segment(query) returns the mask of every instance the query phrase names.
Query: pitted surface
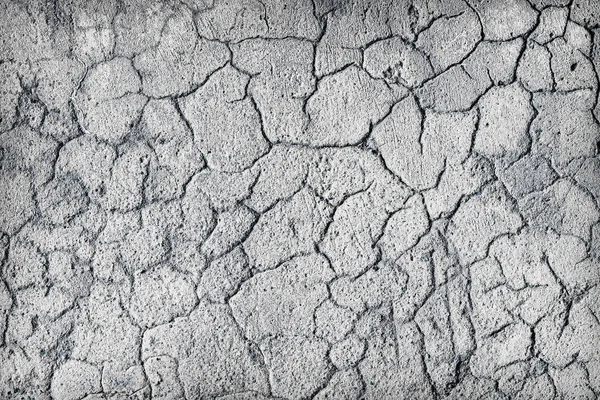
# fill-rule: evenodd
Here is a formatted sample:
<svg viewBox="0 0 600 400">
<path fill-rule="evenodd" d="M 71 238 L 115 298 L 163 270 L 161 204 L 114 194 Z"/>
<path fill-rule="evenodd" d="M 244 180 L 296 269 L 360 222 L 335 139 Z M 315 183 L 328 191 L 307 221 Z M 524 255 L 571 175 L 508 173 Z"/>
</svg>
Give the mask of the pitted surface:
<svg viewBox="0 0 600 400">
<path fill-rule="evenodd" d="M 73 400 L 176 399 L 266 400 L 271 399 L 594 399 L 600 397 L 600 138 L 598 95 L 600 64 L 600 3 L 593 0 L 53 0 L 4 0 L 0 18 L 0 399 Z"/>
</svg>

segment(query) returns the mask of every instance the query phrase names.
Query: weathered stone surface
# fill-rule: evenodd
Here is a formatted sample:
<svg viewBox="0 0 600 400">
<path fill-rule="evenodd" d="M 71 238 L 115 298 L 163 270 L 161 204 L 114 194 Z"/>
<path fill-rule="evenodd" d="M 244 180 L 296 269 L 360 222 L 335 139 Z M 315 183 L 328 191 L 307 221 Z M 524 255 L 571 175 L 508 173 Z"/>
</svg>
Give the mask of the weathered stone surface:
<svg viewBox="0 0 600 400">
<path fill-rule="evenodd" d="M 328 221 L 331 215 L 331 206 L 319 198 L 310 189 L 303 189 L 288 199 L 282 200 L 271 209 L 263 214 L 253 228 L 244 244 L 244 249 L 248 255 L 251 266 L 262 271 L 275 268 L 282 262 L 286 261 L 297 255 L 304 254 L 311 252 L 324 233 Z"/>
<path fill-rule="evenodd" d="M 540 227 L 550 227 L 556 231 L 577 236 L 585 240 L 591 240 L 591 227 L 600 217 L 594 198 L 586 191 L 570 180 L 562 179 L 557 181 L 542 192 L 535 192 L 520 200 L 520 208 L 524 209 L 523 214 L 530 224 Z"/>
<path fill-rule="evenodd" d="M 153 1 L 148 4 L 142 2 L 138 0 L 130 0 L 125 2 L 119 11 L 115 1 L 114 5 L 108 4 L 107 17 L 111 17 L 111 8 L 115 7 L 114 16 L 109 23 L 115 24 L 111 33 L 105 33 L 108 37 L 104 39 L 113 46 L 112 53 L 129 58 L 141 52 L 157 45 L 161 38 L 161 32 L 167 20 L 172 14 L 174 10 L 172 6 L 166 3 Z M 95 10 L 91 13 L 98 13 Z"/>
<path fill-rule="evenodd" d="M 212 261 L 203 272 L 197 287 L 197 294 L 200 299 L 206 296 L 213 302 L 224 302 L 237 292 L 241 284 L 251 276 L 251 272 L 248 263 L 247 257 L 239 246 L 230 252 Z"/>
<path fill-rule="evenodd" d="M 329 382 L 325 388 L 318 392 L 314 399 L 347 399 L 351 398 L 355 399 L 360 397 L 361 391 L 363 386 L 360 380 L 360 376 L 356 370 L 352 369 L 338 371 L 330 378 Z"/>
<path fill-rule="evenodd" d="M 501 172 L 500 178 L 513 197 L 520 198 L 532 192 L 542 191 L 553 183 L 558 177 L 556 173 L 546 159 L 540 156 L 533 156 L 525 156 L 512 164 L 506 169 Z"/>
<path fill-rule="evenodd" d="M 288 335 L 308 336 L 314 329 L 313 315 L 317 306 L 327 298 L 327 283 L 333 278 L 334 274 L 324 257 L 315 255 L 297 257 L 283 264 L 276 269 L 259 273 L 244 283 L 238 292 L 230 301 L 234 316 L 240 324 L 248 338 L 256 342 L 271 336 Z"/>
<path fill-rule="evenodd" d="M 142 359 L 166 355 L 176 360 L 177 364 L 176 372 L 181 382 L 185 395 L 192 397 L 212 396 L 225 392 L 237 392 L 245 389 L 265 393 L 267 386 L 267 377 L 256 355 L 257 350 L 251 347 L 243 338 L 236 327 L 235 322 L 228 312 L 225 306 L 200 303 L 188 318 L 180 319 L 171 324 L 159 326 L 146 332 L 143 339 Z"/>
<path fill-rule="evenodd" d="M 300 398 L 309 397 L 316 392 L 318 388 L 327 382 L 331 367 L 326 357 L 327 347 L 325 342 L 314 339 L 309 339 L 299 336 L 291 336 L 293 337 L 276 338 L 269 341 L 265 344 L 262 350 L 265 354 L 265 360 L 269 369 L 269 377 L 273 395 L 285 398 Z M 305 371 L 299 375 L 298 371 Z"/>
<path fill-rule="evenodd" d="M 144 192 L 145 198 L 151 201 L 158 200 L 169 200 L 180 197 L 183 193 L 185 184 L 189 181 L 192 176 L 204 167 L 205 163 L 202 154 L 194 140 L 193 134 L 179 113 L 174 102 L 170 100 L 150 100 L 144 109 L 140 122 L 140 129 L 148 140 L 154 151 L 154 155 L 149 159 L 147 183 Z"/>
<path fill-rule="evenodd" d="M 400 2 L 395 2 L 391 3 L 388 11 L 389 25 L 394 35 L 398 35 L 410 41 L 414 41 L 416 37 L 421 32 L 431 25 L 435 20 L 441 17 L 451 18 L 459 15 L 466 11 L 471 11 L 468 4 L 462 0 L 451 0 L 445 1 L 437 0 L 433 1 L 423 0 L 419 0 L 408 4 Z"/>
<path fill-rule="evenodd" d="M 540 44 L 546 44 L 555 38 L 563 35 L 565 31 L 567 23 L 569 11 L 568 8 L 548 7 L 541 11 L 539 23 L 530 36 L 530 38 Z"/>
<path fill-rule="evenodd" d="M 424 190 L 435 186 L 440 174 L 446 166 L 462 161 L 468 154 L 472 134 L 475 128 L 475 115 L 471 113 L 461 113 L 445 114 L 433 112 L 424 112 L 419 105 L 414 97 L 408 97 L 395 105 L 389 116 L 374 128 L 372 137 L 388 167 L 396 174 L 409 186 L 418 190 Z"/>
<path fill-rule="evenodd" d="M 321 43 L 342 49 L 347 48 L 360 48 L 376 40 L 390 36 L 390 27 L 386 22 L 386 16 L 390 14 L 389 2 L 377 0 L 371 4 L 367 4 L 359 0 L 352 0 L 344 3 L 338 3 L 326 1 L 321 2 L 325 9 L 324 12 L 330 12 L 327 16 L 327 28 L 319 43 Z"/>
<path fill-rule="evenodd" d="M 168 249 L 168 244 L 165 239 L 164 234 L 157 226 L 147 226 L 128 234 L 124 242 L 121 247 L 122 258 L 125 263 L 127 268 L 134 270 L 147 268 L 157 264 L 164 259 Z"/>
<path fill-rule="evenodd" d="M 363 65 L 366 71 L 371 75 L 377 78 L 385 78 L 389 83 L 401 84 L 410 87 L 414 87 L 419 85 L 429 78 L 433 77 L 433 68 L 431 64 L 424 53 L 412 45 L 399 38 L 391 38 L 375 42 L 364 51 L 364 58 Z"/>
<path fill-rule="evenodd" d="M 532 92 L 539 91 L 548 91 L 552 89 L 554 82 L 550 65 L 551 55 L 549 51 L 544 47 L 532 42 L 528 42 L 527 47 L 521 58 L 516 72 L 519 79 L 525 87 Z"/>
<path fill-rule="evenodd" d="M 0 163 L 5 169 L 25 171 L 29 171 L 31 175 L 33 185 L 36 187 L 45 183 L 53 177 L 53 167 L 58 145 L 52 138 L 44 136 L 27 126 L 20 126 L 5 133 L 0 136 L 0 147 L 2 150 L 2 157 Z"/>
<path fill-rule="evenodd" d="M 80 361 L 72 360 L 68 360 L 65 364 L 61 365 L 54 375 L 52 380 L 51 389 L 52 396 L 56 398 L 69 399 L 75 400 L 80 399 L 88 394 L 97 393 L 101 391 L 100 382 L 100 371 L 93 366 Z"/>
<path fill-rule="evenodd" d="M 304 142 L 303 129 L 308 122 L 308 117 L 304 111 L 305 101 L 315 90 L 315 79 L 312 74 L 313 56 L 313 48 L 309 42 L 293 39 L 286 39 L 278 41 L 258 39 L 244 41 L 231 46 L 233 54 L 232 64 L 244 71 L 253 74 L 247 89 L 260 113 L 265 135 L 270 142 L 300 143 Z"/>
<path fill-rule="evenodd" d="M 83 130 L 97 136 L 100 140 L 119 145 L 131 131 L 140 116 L 147 99 L 139 93 L 141 88 L 140 78 L 131 61 L 125 58 L 115 58 L 109 61 L 99 64 L 87 74 L 79 89 L 75 102 L 79 121 Z"/>
<path fill-rule="evenodd" d="M 232 250 L 236 245 L 241 243 L 248 235 L 251 231 L 256 221 L 256 216 L 245 205 L 220 213 L 216 221 L 216 225 L 208 238 L 202 245 L 201 249 L 209 258 L 216 258 Z"/>
<path fill-rule="evenodd" d="M 204 82 L 209 75 L 222 66 L 229 60 L 229 51 L 224 44 L 203 39 L 196 36 L 192 14 L 188 11 L 182 10 L 175 13 L 168 18 L 162 30 L 160 40 L 157 46 L 139 54 L 134 59 L 134 65 L 141 77 L 143 93 L 151 97 L 177 96 L 188 92 Z"/>
<path fill-rule="evenodd" d="M 131 211 L 140 207 L 144 201 L 143 194 L 144 184 L 147 174 L 151 150 L 148 146 L 139 143 L 135 143 L 120 156 L 115 159 L 111 171 L 111 176 L 106 185 L 101 187 L 104 192 L 100 203 L 108 210 L 117 210 L 123 212 Z"/>
<path fill-rule="evenodd" d="M 209 6 L 202 6 L 196 17 L 196 23 L 199 35 L 206 38 L 224 41 L 237 41 L 247 38 L 257 37 L 272 38 L 300 37 L 311 40 L 316 39 L 321 31 L 315 16 L 312 11 L 313 7 L 311 2 L 307 0 L 295 1 L 291 0 L 279 1 L 271 0 L 263 2 L 259 1 L 239 2 L 229 2 L 225 0 L 208 1 Z"/>
<path fill-rule="evenodd" d="M 404 397 L 427 398 L 432 395 L 432 390 L 423 373 L 424 367 L 419 354 L 420 342 L 418 330 L 414 323 L 402 325 L 393 321 L 384 309 L 375 309 L 364 316 L 360 328 L 360 334 L 371 342 L 358 368 L 365 382 L 365 397 L 372 398 L 389 398 Z M 402 342 L 402 353 L 398 352 L 399 346 Z"/>
<path fill-rule="evenodd" d="M 587 27 L 593 27 L 598 25 L 600 21 L 600 10 L 598 9 L 597 4 L 590 0 L 577 0 L 571 3 L 571 9 L 572 19 L 576 22 L 581 24 Z"/>
<path fill-rule="evenodd" d="M 94 400 L 207 399 L 246 400 L 319 399 L 594 399 L 600 396 L 600 109 L 598 94 L 600 63 L 600 4 L 592 0 L 212 0 L 130 0 L 72 1 L 6 0 L 0 18 L 0 399 Z"/>
<path fill-rule="evenodd" d="M 75 216 L 84 212 L 88 205 L 88 199 L 85 190 L 80 182 L 69 175 L 54 180 L 50 182 L 42 189 L 38 199 L 40 210 L 52 223 L 61 224 L 67 222 Z"/>
<path fill-rule="evenodd" d="M 499 235 L 514 233 L 522 226 L 523 220 L 514 202 L 503 187 L 498 184 L 491 184 L 462 204 L 454 215 L 448 229 L 448 237 L 456 246 L 461 262 L 468 264 L 484 256 L 490 243 Z"/>
<path fill-rule="evenodd" d="M 553 167 L 561 176 L 566 173 L 573 173 L 576 166 L 572 163 L 576 159 L 582 157 L 589 157 L 598 153 L 597 143 L 600 138 L 600 132 L 591 111 L 593 106 L 593 99 L 590 92 L 585 90 L 577 90 L 572 92 L 542 93 L 535 93 L 531 102 L 538 113 L 531 125 L 530 129 L 540 153 L 547 157 L 551 162 Z"/>
<path fill-rule="evenodd" d="M 481 30 L 476 13 L 472 11 L 467 11 L 451 18 L 443 17 L 434 21 L 430 27 L 420 33 L 415 45 L 427 55 L 433 68 L 434 73 L 438 74 L 452 65 L 460 62 L 473 50 L 481 38 Z"/>
<path fill-rule="evenodd" d="M 162 266 L 153 271 L 140 271 L 135 273 L 130 309 L 131 315 L 141 326 L 150 327 L 166 323 L 178 317 L 189 314 L 196 304 L 196 300 L 193 283 L 189 277 L 177 271 L 170 269 L 166 266 Z"/>
<path fill-rule="evenodd" d="M 387 222 L 382 236 L 379 243 L 385 258 L 395 259 L 415 245 L 423 234 L 427 231 L 430 223 L 422 196 L 414 196 L 408 200 L 403 208 L 392 215 Z"/>
<path fill-rule="evenodd" d="M 306 111 L 310 119 L 307 126 L 303 142 L 308 145 L 317 146 L 332 146 L 355 145 L 365 138 L 369 131 L 371 125 L 379 121 L 387 114 L 393 103 L 394 95 L 391 89 L 383 82 L 372 78 L 365 72 L 353 65 L 339 72 L 323 78 L 317 86 L 316 92 L 307 100 Z"/>
<path fill-rule="evenodd" d="M 330 259 L 333 268 L 338 275 L 357 277 L 375 264 L 379 257 L 379 250 L 376 245 L 377 239 L 382 235 L 385 224 L 391 213 L 401 208 L 407 197 L 407 192 L 405 186 L 396 181 L 390 182 L 375 182 L 368 189 L 349 196 L 336 210 L 318 248 Z"/>
<path fill-rule="evenodd" d="M 316 328 L 316 336 L 321 337 L 331 342 L 336 342 L 342 340 L 351 330 L 356 317 L 355 313 L 348 309 L 340 306 L 331 301 L 326 300 L 320 304 L 314 313 Z"/>
<path fill-rule="evenodd" d="M 361 275 L 355 278 L 351 276 L 344 276 L 337 279 L 330 285 L 330 289 L 332 298 L 337 304 L 358 314 L 363 313 L 367 310 L 389 303 L 398 299 L 402 296 L 406 287 L 406 274 L 399 267 L 397 263 L 389 262 L 383 262 L 373 266 Z"/>
<path fill-rule="evenodd" d="M 144 363 L 144 370 L 146 374 L 154 396 L 160 399 L 175 399 L 185 396 L 178 374 L 176 359 L 166 355 L 161 356 L 149 357 Z"/>
<path fill-rule="evenodd" d="M 3 78 L 0 88 L 0 94 L 2 94 L 3 100 L 0 106 L 0 132 L 4 132 L 12 128 L 17 118 L 18 97 L 21 90 L 20 82 L 18 78 L 17 71 L 12 67 L 11 63 L 3 63 L 0 67 Z"/>
<path fill-rule="evenodd" d="M 0 187 L 2 190 L 2 208 L 0 208 L 0 229 L 6 234 L 11 235 L 15 233 L 27 220 L 33 216 L 34 208 L 33 192 L 31 188 L 31 182 L 28 176 L 22 173 L 2 173 L 0 176 Z"/>
<path fill-rule="evenodd" d="M 484 184 L 492 180 L 493 166 L 487 159 L 477 156 L 470 156 L 460 164 L 454 165 L 449 165 L 441 175 L 438 186 L 424 192 L 424 198 L 430 217 L 434 219 L 443 214 L 447 214 L 453 212 L 458 205 L 460 200 L 465 196 L 471 195 L 479 191 Z"/>
<path fill-rule="evenodd" d="M 500 88 L 493 88 L 480 98 L 478 103 L 480 116 L 474 142 L 474 150 L 490 159 L 499 158 L 510 160 L 518 159 L 530 145 L 530 141 L 528 129 L 535 113 L 530 103 L 530 94 L 516 84 Z"/>
<path fill-rule="evenodd" d="M 489 375 L 495 370 L 520 360 L 525 360 L 529 357 L 529 353 L 531 345 L 531 329 L 521 322 L 505 328 L 492 338 L 483 341 L 475 353 L 471 365 L 472 370 L 475 376 L 482 376 Z"/>
<path fill-rule="evenodd" d="M 536 22 L 537 13 L 527 0 L 511 0 L 501 4 L 491 0 L 470 0 L 472 6 L 478 14 L 482 24 L 484 37 L 487 40 L 494 40 L 505 41 L 524 34 L 533 29 Z"/>
<path fill-rule="evenodd" d="M 263 157 L 253 166 L 252 171 L 256 173 L 257 177 L 253 184 L 251 193 L 244 202 L 250 208 L 260 213 L 267 211 L 280 201 L 290 197 L 301 189 L 306 182 L 310 164 L 313 158 L 313 154 L 301 148 L 275 145 L 268 154 Z M 272 181 L 278 181 L 277 187 L 272 185 Z"/>
<path fill-rule="evenodd" d="M 330 354 L 331 361 L 338 369 L 345 369 L 354 366 L 359 362 L 363 355 L 365 350 L 365 342 L 356 335 L 352 335 L 347 338 L 333 345 Z"/>
<path fill-rule="evenodd" d="M 481 95 L 493 84 L 505 83 L 511 81 L 515 73 L 514 66 L 516 65 L 522 43 L 521 38 L 504 42 L 480 42 L 472 53 L 460 65 L 455 65 L 424 84 L 416 93 L 422 106 L 441 112 L 456 111 L 464 111 L 470 109 Z"/>
<path fill-rule="evenodd" d="M 567 42 L 564 38 L 560 38 L 548 44 L 548 48 L 552 56 L 551 61 L 551 66 L 557 90 L 566 91 L 566 92 L 580 89 L 597 88 L 597 79 L 594 75 L 594 69 L 592 63 L 581 50 Z"/>
<path fill-rule="evenodd" d="M 111 170 L 116 157 L 116 152 L 112 147 L 100 141 L 92 135 L 83 135 L 71 141 L 62 147 L 56 163 L 56 171 L 58 175 L 72 174 L 78 177 L 85 186 L 90 199 L 98 201 L 106 194 L 106 187 L 111 177 Z"/>
<path fill-rule="evenodd" d="M 229 66 L 212 75 L 204 85 L 193 93 L 179 100 L 179 104 L 184 116 L 188 121 L 194 133 L 194 139 L 201 150 L 210 168 L 226 172 L 238 172 L 248 167 L 257 159 L 267 151 L 268 145 L 263 136 L 260 114 L 253 104 L 252 100 L 247 98 L 245 91 L 250 78 Z"/>
</svg>

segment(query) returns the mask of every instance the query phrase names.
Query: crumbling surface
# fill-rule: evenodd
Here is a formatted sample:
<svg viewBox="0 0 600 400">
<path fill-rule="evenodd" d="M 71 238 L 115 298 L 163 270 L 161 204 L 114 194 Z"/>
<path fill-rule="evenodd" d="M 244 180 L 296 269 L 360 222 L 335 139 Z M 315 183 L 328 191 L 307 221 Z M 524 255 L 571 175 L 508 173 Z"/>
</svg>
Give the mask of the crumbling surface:
<svg viewBox="0 0 600 400">
<path fill-rule="evenodd" d="M 53 0 L 4 0 L 0 20 L 0 399 L 114 400 L 135 399 L 592 399 L 600 396 L 600 136 L 598 94 L 600 63 L 600 3 L 594 0 Z"/>
</svg>

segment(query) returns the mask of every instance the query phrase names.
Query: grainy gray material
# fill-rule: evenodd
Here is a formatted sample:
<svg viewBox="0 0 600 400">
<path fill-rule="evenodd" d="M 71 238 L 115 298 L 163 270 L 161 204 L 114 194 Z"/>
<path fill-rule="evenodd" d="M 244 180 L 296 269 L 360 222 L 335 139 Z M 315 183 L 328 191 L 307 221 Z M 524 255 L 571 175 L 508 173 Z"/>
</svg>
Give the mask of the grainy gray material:
<svg viewBox="0 0 600 400">
<path fill-rule="evenodd" d="M 220 399 L 239 400 L 292 399 L 591 399 L 600 397 L 600 135 L 598 95 L 600 64 L 600 1 L 584 0 L 2 0 L 0 16 L 0 399 L 30 400 Z"/>
</svg>

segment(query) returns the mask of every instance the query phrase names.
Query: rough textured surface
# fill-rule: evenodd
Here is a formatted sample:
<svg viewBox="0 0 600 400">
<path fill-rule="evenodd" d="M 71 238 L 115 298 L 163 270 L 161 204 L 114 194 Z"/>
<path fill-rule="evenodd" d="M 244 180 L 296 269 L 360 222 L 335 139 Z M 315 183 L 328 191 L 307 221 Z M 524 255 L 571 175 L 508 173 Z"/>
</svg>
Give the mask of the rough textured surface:
<svg viewBox="0 0 600 400">
<path fill-rule="evenodd" d="M 600 2 L 593 0 L 4 0 L 0 18 L 0 399 L 30 400 L 221 399 L 226 400 L 310 399 L 592 399 L 600 397 L 600 136 L 598 93 L 600 65 Z"/>
</svg>

